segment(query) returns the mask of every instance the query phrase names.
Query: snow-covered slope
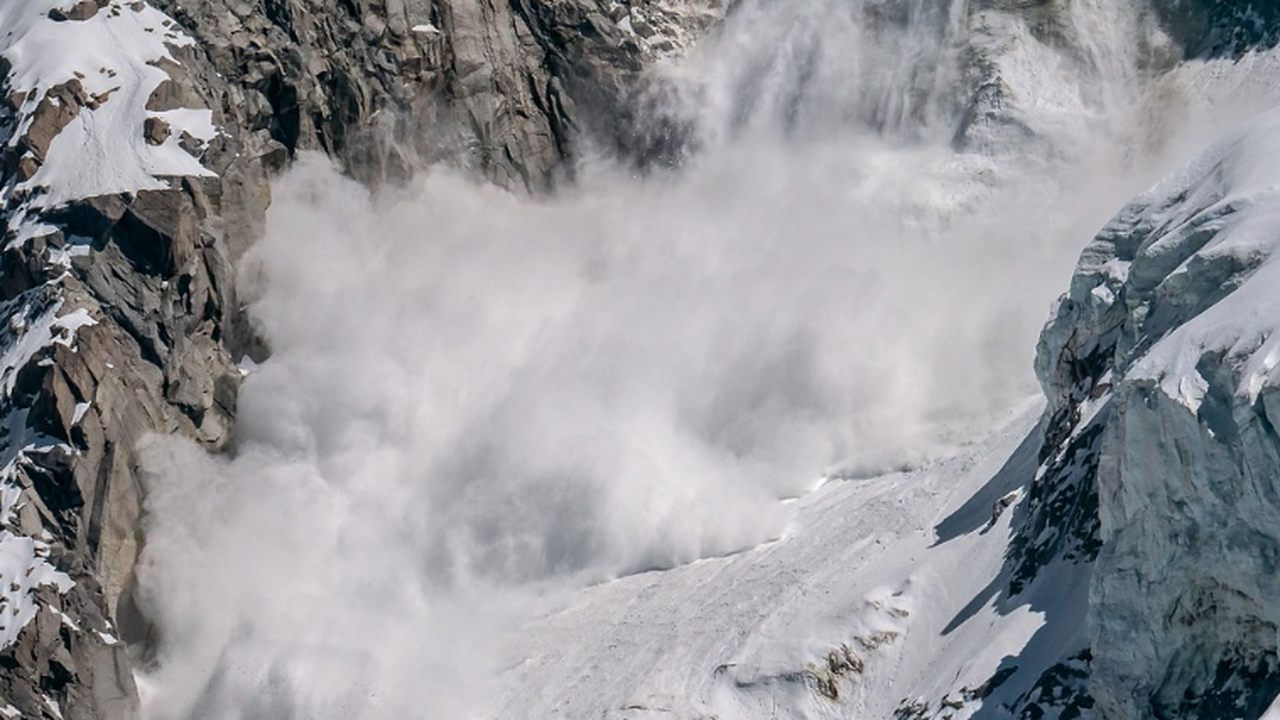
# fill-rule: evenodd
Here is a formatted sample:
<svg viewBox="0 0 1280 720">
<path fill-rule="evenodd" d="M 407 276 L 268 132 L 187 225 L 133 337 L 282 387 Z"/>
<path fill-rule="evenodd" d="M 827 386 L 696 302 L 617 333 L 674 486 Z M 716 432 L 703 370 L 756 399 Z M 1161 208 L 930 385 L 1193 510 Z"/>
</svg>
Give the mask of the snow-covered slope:
<svg viewBox="0 0 1280 720">
<path fill-rule="evenodd" d="M 513 664 L 502 676 L 501 717 L 1213 718 L 1262 716 L 1280 691 L 1275 607 L 1280 518 L 1280 439 L 1272 425 L 1280 406 L 1280 172 L 1280 111 L 1256 119 L 1128 204 L 1084 251 L 1072 282 L 1041 339 L 1038 366 L 1050 403 L 1039 426 L 1030 428 L 1035 410 L 1026 410 L 986 440 L 919 471 L 830 483 L 797 501 L 788 530 L 779 540 L 737 554 L 621 579 L 582 591 L 564 608 L 530 625 L 505 651 Z M 1250 72 L 1272 60 L 1254 55 L 1216 88 L 1230 98 L 1230 88 L 1264 81 Z M 1210 65 L 1188 68 L 1177 81 L 1192 89 L 1224 69 Z"/>
<path fill-rule="evenodd" d="M 855 480 L 833 480 L 796 502 L 789 529 L 779 540 L 727 557 L 706 559 L 672 570 L 634 575 L 585 590 L 565 608 L 527 627 L 505 652 L 515 663 L 498 680 L 504 691 L 498 717 L 520 718 L 581 717 L 859 718 L 974 717 L 1016 716 L 1036 705 L 1054 717 L 1052 700 L 1031 689 L 1047 670 L 1081 643 L 1088 570 L 1058 573 L 1051 591 L 1005 599 L 1004 557 L 1011 534 L 1009 509 L 1037 467 L 1039 402 L 1032 402 L 1005 418 L 998 430 L 949 458 L 920 470 Z"/>
<path fill-rule="evenodd" d="M 19 100 L 5 143 L 7 161 L 16 164 L 18 171 L 0 197 L 0 203 L 16 211 L 9 216 L 9 229 L 22 241 L 33 231 L 17 227 L 31 213 L 93 196 L 168 188 L 164 177 L 197 177 L 213 175 L 198 161 L 204 146 L 217 135 L 209 108 L 159 108 L 152 96 L 170 77 L 163 67 L 177 65 L 170 49 L 192 45 L 194 40 L 180 30 L 173 20 L 146 3 L 114 1 L 102 4 L 87 0 L 68 8 L 67 0 L 25 0 L 0 7 L 0 53 L 7 69 L 6 90 Z"/>
<path fill-rule="evenodd" d="M 502 717 L 1215 718 L 1259 718 L 1280 690 L 1273 609 L 1280 450 L 1272 422 L 1278 378 L 1276 245 L 1280 240 L 1280 114 L 1241 119 L 1277 101 L 1272 54 L 1258 53 L 1230 62 L 1189 63 L 1154 85 L 1168 115 L 1157 125 L 1189 146 L 1225 127 L 1247 126 L 1127 205 L 1084 252 L 1069 291 L 1042 336 L 1037 366 L 1049 400 L 1041 425 L 1015 450 L 1025 418 L 950 459 L 916 472 L 827 485 L 797 502 L 790 530 L 779 540 L 733 556 L 630 577 L 585 590 L 566 608 L 535 623 L 509 648 Z"/>
</svg>

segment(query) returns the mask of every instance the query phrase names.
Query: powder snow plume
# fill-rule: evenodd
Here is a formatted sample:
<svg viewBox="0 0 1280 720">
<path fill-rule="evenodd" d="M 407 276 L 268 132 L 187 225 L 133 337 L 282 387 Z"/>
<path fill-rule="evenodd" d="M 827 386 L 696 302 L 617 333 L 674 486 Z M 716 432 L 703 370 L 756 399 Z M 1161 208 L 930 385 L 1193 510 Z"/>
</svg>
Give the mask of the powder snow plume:
<svg viewBox="0 0 1280 720">
<path fill-rule="evenodd" d="M 1072 153 L 1030 159 L 957 153 L 941 131 L 954 54 L 945 42 L 956 18 L 930 13 L 881 52 L 940 47 L 935 74 L 903 73 L 926 86 L 891 95 L 897 75 L 842 76 L 848 58 L 826 34 L 862 31 L 849 23 L 821 23 L 829 2 L 806 13 L 787 3 L 754 4 L 688 72 L 700 79 L 683 98 L 708 98 L 704 150 L 680 169 L 638 177 L 606 160 L 583 161 L 576 186 L 544 200 L 520 197 L 435 169 L 403 189 L 372 195 L 322 160 L 304 156 L 276 184 L 266 234 L 241 269 L 251 316 L 272 348 L 271 358 L 250 370 L 241 394 L 234 454 L 216 459 L 179 440 L 155 438 L 146 449 L 150 514 L 136 600 L 159 630 L 143 692 L 150 718 L 302 718 L 485 717 L 488 682 L 512 662 L 495 651 L 499 638 L 585 584 L 742 550 L 786 533 L 791 499 L 828 477 L 855 478 L 929 461 L 1036 391 L 1030 363 L 1036 336 L 1084 238 L 1149 177 L 1107 133 L 1076 132 Z"/>
</svg>

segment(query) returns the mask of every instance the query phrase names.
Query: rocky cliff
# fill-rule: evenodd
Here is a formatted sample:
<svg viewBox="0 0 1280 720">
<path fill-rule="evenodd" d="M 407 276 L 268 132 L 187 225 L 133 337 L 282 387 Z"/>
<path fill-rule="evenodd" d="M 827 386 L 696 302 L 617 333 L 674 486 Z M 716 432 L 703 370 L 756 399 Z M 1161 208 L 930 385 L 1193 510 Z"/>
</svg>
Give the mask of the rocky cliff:
<svg viewBox="0 0 1280 720">
<path fill-rule="evenodd" d="M 1106 717 L 1258 718 L 1280 689 L 1276 639 L 1278 618 L 1268 599 L 1275 595 L 1280 442 L 1274 429 L 1277 301 L 1274 281 L 1277 228 L 1277 117 L 1272 115 L 1243 135 L 1228 140 L 1121 211 L 1084 251 L 1070 288 L 1041 339 L 1038 366 L 1057 426 L 1071 431 L 1055 441 L 1054 490 L 1041 515 L 1068 521 L 1060 548 L 1073 548 L 1065 558 L 1096 556 L 1089 611 L 1093 666 L 1089 687 Z"/>
</svg>

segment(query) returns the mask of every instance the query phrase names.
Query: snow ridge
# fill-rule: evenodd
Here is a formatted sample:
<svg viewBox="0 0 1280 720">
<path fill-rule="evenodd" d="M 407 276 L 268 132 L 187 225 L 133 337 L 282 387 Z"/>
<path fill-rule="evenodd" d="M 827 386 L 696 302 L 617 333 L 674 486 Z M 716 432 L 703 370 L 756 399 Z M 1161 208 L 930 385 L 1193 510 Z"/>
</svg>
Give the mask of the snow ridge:
<svg viewBox="0 0 1280 720">
<path fill-rule="evenodd" d="M 1068 525 L 1097 558 L 1089 607 L 1093 669 L 1089 690 L 1108 716 L 1257 717 L 1280 689 L 1280 673 L 1275 630 L 1280 621 L 1267 599 L 1279 592 L 1274 572 L 1280 511 L 1273 480 L 1280 471 L 1280 441 L 1272 425 L 1279 396 L 1280 256 L 1280 112 L 1271 112 L 1201 156 L 1124 208 L 1084 251 L 1069 291 L 1042 336 L 1037 366 L 1050 401 L 1052 424 L 1072 431 L 1048 440 L 1061 469 L 1043 488 L 1030 522 L 1048 525 L 1071 516 L 1044 498 L 1074 496 L 1084 513 Z"/>
</svg>

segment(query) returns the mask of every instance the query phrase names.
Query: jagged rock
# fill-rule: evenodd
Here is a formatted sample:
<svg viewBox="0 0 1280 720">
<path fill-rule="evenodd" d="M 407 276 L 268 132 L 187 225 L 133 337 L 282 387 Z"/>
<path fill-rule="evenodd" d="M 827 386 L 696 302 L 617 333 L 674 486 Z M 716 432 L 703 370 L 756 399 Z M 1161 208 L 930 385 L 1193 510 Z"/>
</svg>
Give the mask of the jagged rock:
<svg viewBox="0 0 1280 720">
<path fill-rule="evenodd" d="M 55 8 L 49 11 L 49 17 L 56 21 L 83 21 L 92 18 L 98 11 L 100 7 L 99 3 L 95 0 L 81 0 L 66 10 Z"/>
<path fill-rule="evenodd" d="M 144 136 L 147 142 L 152 145 L 161 145 L 168 139 L 172 132 L 170 126 L 162 118 L 150 117 L 145 121 L 143 131 Z"/>
<path fill-rule="evenodd" d="M 90 100 L 79 80 L 73 79 L 50 88 L 30 116 L 29 125 L 13 151 L 19 154 L 31 153 L 37 160 L 44 160 L 50 144 L 66 125 L 77 116 L 82 108 L 89 104 Z"/>
<path fill-rule="evenodd" d="M 261 149 L 272 140 L 289 151 L 320 150 L 340 159 L 351 174 L 371 184 L 404 180 L 418 167 L 444 160 L 477 172 L 503 186 L 534 190 L 549 190 L 575 150 L 579 132 L 587 127 L 621 152 L 629 151 L 626 135 L 630 96 L 645 65 L 635 48 L 629 52 L 616 25 L 594 0 L 528 4 L 361 0 L 345 5 L 323 0 L 254 1 L 229 14 L 218 2 L 166 2 L 157 3 L 201 41 L 198 46 L 178 55 L 189 77 L 174 77 L 174 85 L 197 82 L 222 96 L 210 105 L 219 108 L 225 124 L 267 132 L 249 143 Z M 711 0 L 670 8 L 653 8 L 668 36 L 679 36 L 672 46 L 686 46 L 719 16 Z M 170 105 L 175 89 L 166 89 L 155 107 Z"/>
<path fill-rule="evenodd" d="M 1274 281 L 1276 180 L 1274 134 L 1280 122 L 1274 114 L 1246 134 L 1225 143 L 1123 209 L 1083 252 L 1068 294 L 1042 335 L 1036 366 L 1049 399 L 1047 440 L 1064 471 L 1051 470 L 1036 481 L 1044 488 L 1023 530 L 1024 564 L 1040 548 L 1038 563 L 1053 561 L 1064 550 L 1028 540 L 1047 526 L 1096 554 L 1089 612 L 1093 658 L 1088 688 L 1104 717 L 1258 718 L 1280 689 L 1277 631 L 1280 619 L 1270 600 L 1279 592 L 1276 563 L 1280 561 L 1280 498 L 1274 481 L 1280 476 L 1280 442 L 1271 423 L 1277 397 Z M 1057 506 L 1049 498 L 1085 498 Z"/>
</svg>

